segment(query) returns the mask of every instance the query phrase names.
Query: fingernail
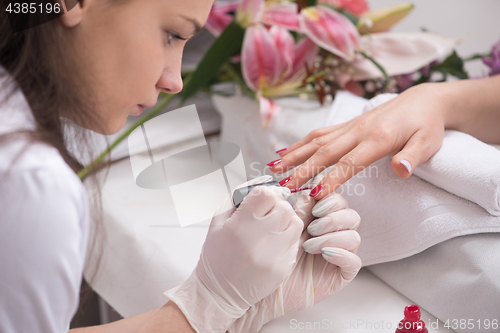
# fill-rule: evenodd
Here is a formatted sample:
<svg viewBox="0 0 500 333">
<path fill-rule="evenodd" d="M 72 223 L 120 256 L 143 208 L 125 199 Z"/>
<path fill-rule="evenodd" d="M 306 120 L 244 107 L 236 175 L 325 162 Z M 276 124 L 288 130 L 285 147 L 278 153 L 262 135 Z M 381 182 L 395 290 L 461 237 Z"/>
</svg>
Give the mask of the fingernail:
<svg viewBox="0 0 500 333">
<path fill-rule="evenodd" d="M 267 164 L 267 166 L 275 166 L 281 163 L 283 161 L 280 159 L 273 161 Z"/>
<path fill-rule="evenodd" d="M 284 148 L 275 152 L 277 153 L 275 154 L 279 154 L 286 151 L 288 148 Z"/>
<path fill-rule="evenodd" d="M 323 242 L 325 241 L 324 238 L 321 238 L 317 237 L 315 238 L 311 238 L 303 243 L 302 246 L 303 250 L 306 252 L 310 253 L 319 252 L 319 250 Z"/>
<path fill-rule="evenodd" d="M 312 189 L 309 195 L 312 197 L 314 197 L 318 195 L 322 190 L 323 188 L 322 184 L 318 184 L 315 188 Z"/>
<path fill-rule="evenodd" d="M 329 219 L 327 218 L 321 218 L 312 222 L 307 228 L 308 233 L 312 236 L 317 236 L 322 234 L 324 227 L 324 223 Z"/>
<path fill-rule="evenodd" d="M 291 179 L 291 176 L 288 177 L 284 179 L 279 182 L 280 185 L 283 186 L 288 183 Z"/>
<path fill-rule="evenodd" d="M 409 161 L 402 159 L 404 160 L 400 160 L 400 163 L 407 169 L 408 173 L 412 174 L 411 173 L 412 169 L 410 162 L 407 162 Z"/>
<path fill-rule="evenodd" d="M 336 248 L 330 247 L 325 247 L 321 249 L 321 253 L 326 256 L 329 257 L 334 257 L 338 255 L 339 253 Z"/>
</svg>

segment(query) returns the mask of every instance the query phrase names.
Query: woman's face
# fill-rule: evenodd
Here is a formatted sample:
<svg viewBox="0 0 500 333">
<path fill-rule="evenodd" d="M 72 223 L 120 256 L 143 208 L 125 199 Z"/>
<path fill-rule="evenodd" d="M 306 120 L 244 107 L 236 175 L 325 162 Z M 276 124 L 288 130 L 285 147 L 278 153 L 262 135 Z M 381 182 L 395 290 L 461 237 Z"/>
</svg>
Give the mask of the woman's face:
<svg viewBox="0 0 500 333">
<path fill-rule="evenodd" d="M 156 104 L 159 91 L 174 94 L 180 92 L 183 86 L 181 75 L 181 60 L 185 42 L 204 25 L 214 0 L 132 0 L 117 4 L 112 1 L 98 0 L 84 0 L 63 17 L 64 31 L 71 33 L 72 42 L 76 44 L 76 50 L 81 57 L 78 73 L 86 76 L 85 82 L 91 82 L 90 90 L 97 103 L 97 111 L 105 130 L 93 129 L 104 134 L 114 134 L 123 127 L 129 115 L 139 115 L 142 111 L 142 107 L 151 107 Z"/>
</svg>

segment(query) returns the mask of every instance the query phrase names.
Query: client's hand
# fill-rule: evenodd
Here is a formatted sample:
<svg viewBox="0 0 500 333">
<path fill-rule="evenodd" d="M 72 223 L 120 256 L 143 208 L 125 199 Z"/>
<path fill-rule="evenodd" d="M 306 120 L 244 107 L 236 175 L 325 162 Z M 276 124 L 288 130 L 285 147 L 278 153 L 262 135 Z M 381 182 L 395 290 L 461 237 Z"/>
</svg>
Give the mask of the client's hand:
<svg viewBox="0 0 500 333">
<path fill-rule="evenodd" d="M 298 216 L 304 221 L 305 227 L 301 237 L 301 247 L 297 255 L 297 263 L 291 275 L 278 289 L 262 300 L 254 305 L 229 329 L 229 333 L 252 332 L 258 332 L 262 326 L 273 319 L 288 313 L 306 309 L 339 291 L 356 276 L 361 266 L 361 260 L 355 253 L 360 243 L 360 237 L 355 230 L 359 224 L 360 220 L 359 215 L 353 210 L 347 209 L 347 201 L 340 195 L 335 193 L 317 203 L 304 190 L 297 199 L 294 208 Z M 306 230 L 306 228 L 314 235 L 319 237 L 311 237 Z M 314 216 L 321 217 L 313 222 Z"/>
<path fill-rule="evenodd" d="M 233 208 L 231 196 L 216 212 L 210 226 L 198 264 L 188 280 L 182 285 L 166 291 L 164 295 L 176 304 L 184 314 L 190 324 L 196 332 L 224 332 L 254 304 L 274 291 L 291 273 L 296 261 L 300 237 L 304 224 L 284 197 L 285 188 L 261 186 L 254 189 L 245 197 L 238 209 Z M 259 178 L 243 185 L 250 185 L 269 180 L 269 175 L 267 179 Z"/>
<path fill-rule="evenodd" d="M 336 164 L 321 183 L 323 191 L 316 191 L 318 200 L 333 192 L 342 184 L 374 162 L 387 155 L 392 155 L 392 168 L 395 174 L 403 178 L 409 177 L 414 169 L 434 154 L 441 146 L 444 135 L 446 113 L 450 108 L 446 105 L 448 99 L 444 98 L 443 86 L 438 84 L 424 84 L 408 89 L 397 97 L 345 123 L 316 130 L 292 145 L 281 156 L 281 162 L 269 167 L 272 172 L 282 173 L 297 167 L 291 175 L 286 187 L 293 188 L 300 187 L 307 181 L 326 168 Z"/>
</svg>

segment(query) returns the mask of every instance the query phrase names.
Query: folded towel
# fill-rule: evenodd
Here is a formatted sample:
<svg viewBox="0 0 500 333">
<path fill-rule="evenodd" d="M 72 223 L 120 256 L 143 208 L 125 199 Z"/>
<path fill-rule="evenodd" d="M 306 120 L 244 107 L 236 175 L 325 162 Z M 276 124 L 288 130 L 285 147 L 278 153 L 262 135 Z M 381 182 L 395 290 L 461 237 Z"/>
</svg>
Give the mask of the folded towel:
<svg viewBox="0 0 500 333">
<path fill-rule="evenodd" d="M 414 171 L 415 175 L 451 193 L 476 203 L 488 211 L 491 215 L 500 216 L 500 151 L 467 134 L 451 130 L 446 130 L 441 149 L 426 162 L 418 166 Z M 382 94 L 369 101 L 363 111 L 367 111 L 394 98 L 398 94 Z"/>
<path fill-rule="evenodd" d="M 445 240 L 462 235 L 490 232 L 500 232 L 500 217 L 493 216 L 475 203 L 456 196 L 415 176 L 405 179 L 397 177 L 392 171 L 390 158 L 386 157 L 373 164 L 363 172 L 340 187 L 337 191 L 345 195 L 349 202 L 350 207 L 354 209 L 360 214 L 362 221 L 358 230 L 361 236 L 362 240 L 358 253 L 362 260 L 364 265 L 368 265 L 396 260 L 411 256 Z"/>
<path fill-rule="evenodd" d="M 480 168 L 468 160 L 469 153 L 461 153 L 460 147 L 465 146 L 468 151 L 472 145 L 483 152 L 473 157 L 482 161 L 492 161 L 491 157 L 500 153 L 493 148 L 462 133 L 452 131 L 447 133 L 447 142 L 445 148 L 436 153 L 432 161 L 427 162 L 428 167 L 423 168 L 430 176 L 428 182 L 414 175 L 407 179 L 398 178 L 392 171 L 390 158 L 386 157 L 374 163 L 364 171 L 346 183 L 337 190 L 348 198 L 350 207 L 358 211 L 362 219 L 359 230 L 362 240 L 358 253 L 365 265 L 391 261 L 411 256 L 445 240 L 462 235 L 490 232 L 500 232 L 500 217 L 493 216 L 483 208 L 489 201 L 491 208 L 493 200 L 490 198 L 495 195 L 499 185 L 498 171 L 491 168 Z M 327 125 L 335 124 L 357 116 L 363 112 L 359 98 L 347 93 L 337 94 Z M 483 202 L 482 206 L 450 193 L 458 187 L 464 192 L 469 188 L 468 198 Z M 483 180 L 489 180 L 482 190 L 474 171 L 479 172 Z M 369 102 L 370 107 L 375 106 L 389 96 L 382 96 Z M 461 159 L 461 167 L 456 167 L 449 162 Z M 440 183 L 431 184 L 430 180 L 441 179 L 449 179 Z M 439 161 L 448 167 L 436 167 L 433 161 Z M 465 184 L 457 184 L 453 179 L 458 179 Z M 440 157 L 444 153 L 457 156 Z M 475 165 L 475 168 L 465 169 L 470 165 Z M 456 153 L 448 151 L 448 146 L 457 146 L 449 148 Z M 440 186 L 447 186 L 446 191 Z M 460 196 L 465 194 L 456 192 Z M 481 192 L 481 196 L 474 195 Z"/>
</svg>

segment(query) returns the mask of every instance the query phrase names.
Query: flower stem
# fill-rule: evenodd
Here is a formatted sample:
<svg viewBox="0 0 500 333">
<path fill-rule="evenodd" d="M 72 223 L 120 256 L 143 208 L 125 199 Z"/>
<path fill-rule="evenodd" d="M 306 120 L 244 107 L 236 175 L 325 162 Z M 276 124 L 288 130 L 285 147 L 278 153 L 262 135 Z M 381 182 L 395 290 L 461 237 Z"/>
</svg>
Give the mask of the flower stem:
<svg viewBox="0 0 500 333">
<path fill-rule="evenodd" d="M 108 154 L 120 143 L 132 133 L 132 131 L 157 115 L 176 95 L 170 94 L 164 98 L 150 111 L 143 117 L 130 126 L 128 129 L 112 142 L 107 149 L 102 152 L 99 156 L 88 165 L 84 168 L 78 172 L 78 177 L 83 181 L 88 175 L 91 171 L 101 164 Z"/>
<path fill-rule="evenodd" d="M 357 52 L 370 61 L 381 71 L 387 83 L 388 82 L 390 81 L 390 79 L 387 73 L 383 67 L 375 60 L 364 52 L 360 51 L 357 51 Z"/>
</svg>

